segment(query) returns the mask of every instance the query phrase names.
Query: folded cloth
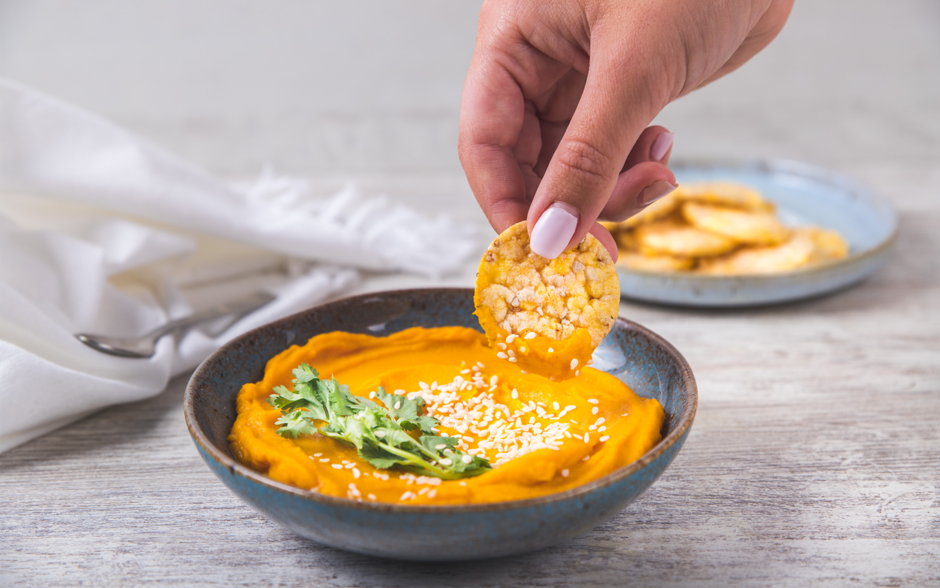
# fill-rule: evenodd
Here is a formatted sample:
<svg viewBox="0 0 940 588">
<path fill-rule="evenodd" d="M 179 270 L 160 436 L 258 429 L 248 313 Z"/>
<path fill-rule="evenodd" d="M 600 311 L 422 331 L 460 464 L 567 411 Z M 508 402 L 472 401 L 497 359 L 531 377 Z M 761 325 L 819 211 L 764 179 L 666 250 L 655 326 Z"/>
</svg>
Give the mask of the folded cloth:
<svg viewBox="0 0 940 588">
<path fill-rule="evenodd" d="M 352 186 L 330 199 L 311 199 L 305 182 L 264 173 L 258 181 L 242 187 L 225 184 L 203 171 L 136 138 L 107 121 L 0 78 L 0 212 L 0 261 L 0 453 L 110 404 L 140 400 L 161 392 L 171 377 L 193 368 L 218 346 L 252 328 L 337 295 L 357 281 L 359 269 L 403 270 L 438 276 L 461 267 L 476 246 L 471 228 L 445 217 L 430 218 L 383 198 L 361 198 Z M 276 295 L 276 300 L 233 323 L 162 338 L 152 359 L 129 359 L 110 356 L 88 348 L 73 337 L 78 332 L 133 337 L 208 304 L 262 288 Z"/>
</svg>

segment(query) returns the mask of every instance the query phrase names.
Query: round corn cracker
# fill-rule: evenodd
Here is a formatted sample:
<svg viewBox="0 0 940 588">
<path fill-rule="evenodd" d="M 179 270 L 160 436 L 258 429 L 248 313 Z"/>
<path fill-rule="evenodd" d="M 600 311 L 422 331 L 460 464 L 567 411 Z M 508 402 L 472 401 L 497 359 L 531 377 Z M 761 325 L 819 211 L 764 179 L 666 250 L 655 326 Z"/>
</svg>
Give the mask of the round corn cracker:
<svg viewBox="0 0 940 588">
<path fill-rule="evenodd" d="M 753 247 L 741 249 L 726 256 L 702 260 L 697 271 L 704 274 L 713 275 L 741 275 L 778 273 L 796 269 L 809 263 L 815 250 L 815 245 L 812 238 L 805 232 L 795 231 L 789 240 L 780 245 L 768 247 Z"/>
<path fill-rule="evenodd" d="M 668 255 L 682 257 L 706 257 L 719 255 L 730 252 L 737 247 L 737 243 L 733 240 L 726 237 L 673 221 L 658 221 L 642 225 L 636 229 L 636 238 L 641 252 L 650 255 Z"/>
<path fill-rule="evenodd" d="M 739 184 L 728 182 L 700 182 L 702 183 L 686 184 L 681 186 L 671 194 L 678 201 L 694 201 L 760 212 L 774 213 L 775 205 L 765 199 L 756 191 L 748 187 Z"/>
<path fill-rule="evenodd" d="M 695 258 L 679 257 L 667 255 L 650 255 L 634 252 L 622 252 L 618 257 L 617 264 L 624 267 L 635 270 L 655 272 L 669 272 L 682 271 L 692 269 L 695 263 Z"/>
<path fill-rule="evenodd" d="M 614 263 L 604 246 L 590 233 L 575 247 L 550 260 L 531 252 L 525 221 L 509 228 L 496 238 L 483 256 L 477 276 L 474 300 L 477 315 L 491 345 L 521 368 L 556 378 L 573 377 L 590 359 L 593 351 L 610 331 L 619 313 L 620 287 Z"/>
<path fill-rule="evenodd" d="M 789 238 L 791 231 L 771 214 L 763 212 L 755 212 L 721 206 L 702 204 L 694 201 L 684 203 L 681 208 L 682 214 L 687 222 L 697 228 L 727 237 L 742 244 L 755 245 L 779 245 Z"/>
</svg>

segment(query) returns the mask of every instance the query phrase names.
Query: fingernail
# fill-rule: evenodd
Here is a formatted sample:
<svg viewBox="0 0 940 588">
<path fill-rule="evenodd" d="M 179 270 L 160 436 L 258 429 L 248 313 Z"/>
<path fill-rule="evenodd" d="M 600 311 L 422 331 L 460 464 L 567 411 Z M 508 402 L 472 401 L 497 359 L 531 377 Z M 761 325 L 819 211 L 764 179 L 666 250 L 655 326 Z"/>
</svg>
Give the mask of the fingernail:
<svg viewBox="0 0 940 588">
<path fill-rule="evenodd" d="M 645 188 L 640 194 L 639 200 L 642 205 L 646 206 L 666 196 L 675 190 L 678 187 L 666 181 L 657 181 Z"/>
<path fill-rule="evenodd" d="M 555 203 L 541 215 L 531 233 L 530 246 L 531 250 L 537 254 L 548 259 L 554 259 L 563 252 L 573 236 L 577 227 L 578 221 L 577 211 L 573 206 L 563 203 Z"/>
<path fill-rule="evenodd" d="M 655 139 L 651 147 L 651 158 L 655 161 L 661 161 L 665 156 L 673 144 L 675 133 L 663 132 Z"/>
</svg>

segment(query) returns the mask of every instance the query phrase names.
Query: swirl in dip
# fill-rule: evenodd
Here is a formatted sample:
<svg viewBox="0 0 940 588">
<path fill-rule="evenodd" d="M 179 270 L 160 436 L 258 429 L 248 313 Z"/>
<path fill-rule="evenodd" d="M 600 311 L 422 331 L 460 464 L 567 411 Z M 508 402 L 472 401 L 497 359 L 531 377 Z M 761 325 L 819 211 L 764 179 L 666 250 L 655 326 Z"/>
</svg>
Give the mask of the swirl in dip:
<svg viewBox="0 0 940 588">
<path fill-rule="evenodd" d="M 496 354 L 483 334 L 465 327 L 415 328 L 384 337 L 335 332 L 315 336 L 302 346 L 293 346 L 268 361 L 262 382 L 245 384 L 237 397 L 237 418 L 228 440 L 238 461 L 280 482 L 330 495 L 366 501 L 435 505 L 481 503 L 526 499 L 571 489 L 604 476 L 640 458 L 658 442 L 665 415 L 659 401 L 639 397 L 616 377 L 586 366 L 577 377 L 560 381 L 527 372 Z M 303 362 L 315 367 L 324 378 L 334 377 L 355 395 L 367 397 L 381 385 L 387 392 L 424 397 L 426 413 L 440 420 L 438 434 L 461 437 L 459 449 L 488 459 L 495 469 L 479 476 L 449 481 L 387 469 L 377 469 L 358 457 L 355 447 L 318 434 L 292 440 L 277 434 L 280 411 L 267 403 L 276 385 L 291 387 L 292 370 Z"/>
</svg>

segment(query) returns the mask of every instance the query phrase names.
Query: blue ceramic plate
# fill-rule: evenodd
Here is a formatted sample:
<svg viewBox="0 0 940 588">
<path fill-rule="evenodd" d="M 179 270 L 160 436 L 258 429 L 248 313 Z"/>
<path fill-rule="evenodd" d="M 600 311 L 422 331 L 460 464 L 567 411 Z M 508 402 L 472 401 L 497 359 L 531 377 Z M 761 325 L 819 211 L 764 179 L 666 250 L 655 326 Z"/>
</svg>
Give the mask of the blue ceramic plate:
<svg viewBox="0 0 940 588">
<path fill-rule="evenodd" d="M 649 487 L 672 461 L 687 437 L 697 406 L 696 384 L 688 364 L 672 346 L 657 335 L 636 324 L 620 319 L 595 353 L 595 367 L 617 376 L 641 396 L 658 398 L 667 415 L 662 441 L 642 458 L 605 477 L 572 490 L 533 499 L 490 504 L 441 507 L 359 502 L 284 485 L 240 464 L 232 457 L 227 438 L 235 419 L 235 398 L 243 383 L 261 381 L 266 361 L 293 344 L 303 344 L 313 335 L 338 330 L 383 336 L 414 326 L 431 327 L 457 325 L 481 329 L 473 313 L 473 291 L 468 289 L 421 289 L 369 294 L 322 305 L 251 331 L 220 348 L 197 369 L 188 385 L 184 402 L 185 420 L 198 450 L 213 472 L 239 497 L 272 520 L 319 543 L 364 554 L 416 560 L 463 560 L 516 554 L 538 549 L 591 529 L 623 509 Z"/>
<path fill-rule="evenodd" d="M 703 181 L 729 181 L 751 186 L 777 205 L 779 218 L 791 226 L 813 224 L 839 231 L 850 243 L 850 254 L 846 259 L 806 269 L 771 275 L 747 276 L 704 276 L 692 274 L 648 272 L 618 267 L 622 294 L 626 297 L 643 301 L 688 306 L 711 307 L 732 307 L 776 303 L 812 297 L 842 289 L 869 277 L 885 263 L 896 239 L 898 228 L 897 214 L 888 201 L 852 179 L 832 171 L 808 164 L 783 160 L 760 160 L 745 164 L 677 165 L 674 170 L 679 184 Z"/>
</svg>

